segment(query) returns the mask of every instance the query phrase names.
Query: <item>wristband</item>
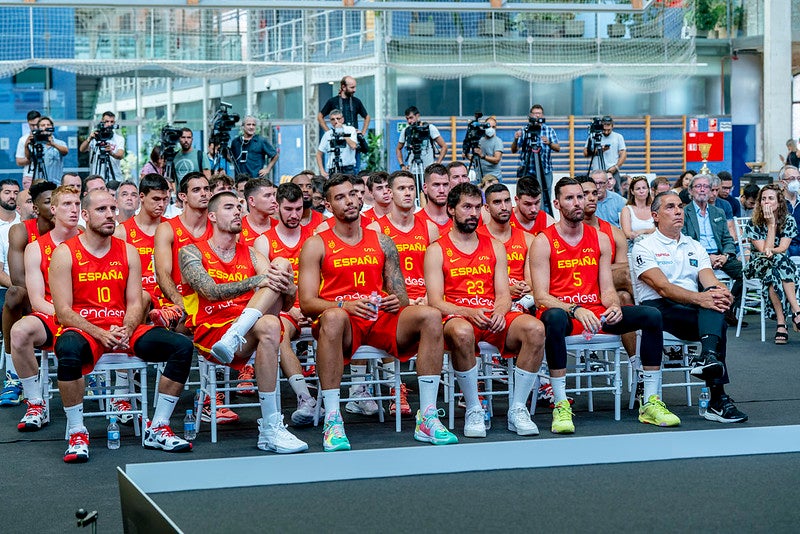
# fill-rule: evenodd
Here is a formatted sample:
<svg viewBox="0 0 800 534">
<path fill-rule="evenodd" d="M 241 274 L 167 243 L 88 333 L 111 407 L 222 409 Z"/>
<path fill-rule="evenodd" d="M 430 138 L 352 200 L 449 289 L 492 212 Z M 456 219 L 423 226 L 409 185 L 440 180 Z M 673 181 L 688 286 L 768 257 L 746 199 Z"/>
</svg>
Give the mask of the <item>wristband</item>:
<svg viewBox="0 0 800 534">
<path fill-rule="evenodd" d="M 575 314 L 576 310 L 583 307 L 577 304 L 573 304 L 569 307 L 568 311 L 568 315 L 572 318 L 575 318 Z"/>
<path fill-rule="evenodd" d="M 339 308 L 343 308 L 344 301 L 339 301 L 338 304 L 337 304 Z"/>
</svg>

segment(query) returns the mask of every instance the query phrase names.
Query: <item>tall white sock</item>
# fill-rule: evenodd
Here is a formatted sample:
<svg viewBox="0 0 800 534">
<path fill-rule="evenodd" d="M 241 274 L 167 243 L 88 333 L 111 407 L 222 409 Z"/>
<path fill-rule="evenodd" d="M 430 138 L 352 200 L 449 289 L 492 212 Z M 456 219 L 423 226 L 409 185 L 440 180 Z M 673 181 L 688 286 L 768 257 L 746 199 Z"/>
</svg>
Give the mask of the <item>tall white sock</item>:
<svg viewBox="0 0 800 534">
<path fill-rule="evenodd" d="M 661 370 L 653 371 L 646 370 L 643 372 L 644 390 L 644 402 L 647 402 L 652 395 L 658 395 L 661 378 Z"/>
<path fill-rule="evenodd" d="M 115 371 L 115 384 L 114 393 L 120 395 L 129 393 L 128 382 L 127 371 Z"/>
<path fill-rule="evenodd" d="M 420 401 L 420 413 L 424 413 L 432 405 L 435 409 L 438 394 L 438 390 L 440 382 L 440 375 L 423 375 L 418 377 L 418 386 Z"/>
<path fill-rule="evenodd" d="M 151 425 L 152 427 L 156 427 L 165 425 L 169 425 L 171 415 L 172 415 L 179 399 L 178 396 L 167 395 L 163 393 L 159 393 L 156 407 L 155 407 L 153 419 Z"/>
<path fill-rule="evenodd" d="M 302 374 L 297 374 L 290 377 L 288 381 L 292 389 L 297 397 L 305 396 L 310 397 L 310 393 L 305 379 Z"/>
<path fill-rule="evenodd" d="M 276 391 L 267 392 L 259 391 L 258 394 L 262 414 L 263 422 L 265 425 L 270 422 L 272 422 L 274 417 L 278 416 L 277 401 L 277 395 Z"/>
<path fill-rule="evenodd" d="M 535 373 L 524 370 L 518 367 L 515 367 L 514 372 L 514 388 L 513 397 L 510 408 L 513 408 L 517 406 L 524 406 L 535 382 L 537 374 Z"/>
<path fill-rule="evenodd" d="M 83 404 L 81 403 L 77 405 L 63 408 L 67 417 L 67 426 L 69 434 L 85 429 L 83 413 Z"/>
<path fill-rule="evenodd" d="M 5 356 L 6 368 L 6 373 L 8 374 L 12 374 L 16 376 L 17 376 L 17 373 L 14 365 L 12 356 L 8 353 L 7 352 Z"/>
<path fill-rule="evenodd" d="M 351 375 L 362 375 L 360 376 L 353 376 L 351 381 L 361 383 L 366 381 L 367 365 L 356 365 L 351 363 L 350 365 Z"/>
<path fill-rule="evenodd" d="M 38 374 L 31 377 L 20 379 L 22 386 L 25 398 L 33 404 L 43 404 L 43 399 L 42 390 Z"/>
<path fill-rule="evenodd" d="M 480 403 L 478 393 L 478 363 L 473 368 L 465 372 L 455 371 L 455 375 L 464 398 L 467 410 L 476 408 L 480 408 Z"/>
<path fill-rule="evenodd" d="M 326 419 L 333 416 L 339 412 L 340 394 L 340 390 L 338 389 L 323 390 L 322 393 Z"/>
<path fill-rule="evenodd" d="M 554 396 L 554 404 L 567 399 L 566 392 L 566 377 L 554 377 L 550 376 L 550 381 Z"/>
<path fill-rule="evenodd" d="M 227 332 L 235 332 L 244 337 L 250 330 L 253 326 L 263 315 L 260 311 L 254 308 L 245 308 L 241 314 L 231 326 Z"/>
</svg>

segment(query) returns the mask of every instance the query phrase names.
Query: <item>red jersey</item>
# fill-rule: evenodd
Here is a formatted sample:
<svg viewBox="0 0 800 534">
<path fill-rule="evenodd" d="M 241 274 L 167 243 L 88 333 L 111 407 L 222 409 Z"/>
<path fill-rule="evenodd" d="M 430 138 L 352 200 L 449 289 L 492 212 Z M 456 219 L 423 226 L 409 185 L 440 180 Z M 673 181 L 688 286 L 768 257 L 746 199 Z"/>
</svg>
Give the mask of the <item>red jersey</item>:
<svg viewBox="0 0 800 534">
<path fill-rule="evenodd" d="M 39 238 L 37 243 L 40 248 L 40 270 L 43 276 L 44 286 L 44 298 L 47 302 L 52 303 L 52 298 L 50 290 L 49 275 L 49 266 L 51 262 L 52 254 L 57 245 L 52 238 L 51 234 L 49 232 Z"/>
<path fill-rule="evenodd" d="M 320 213 L 314 210 L 311 210 L 311 215 L 310 222 L 301 226 L 308 226 L 312 228 L 312 229 L 316 229 L 326 218 Z"/>
<path fill-rule="evenodd" d="M 424 258 L 427 247 L 430 243 L 430 237 L 428 231 L 427 221 L 419 217 L 414 217 L 414 226 L 407 232 L 402 231 L 392 224 L 388 217 L 377 219 L 382 233 L 391 238 L 398 250 L 401 271 L 403 272 L 407 294 L 410 300 L 416 299 L 425 296 L 426 292 L 424 276 Z"/>
<path fill-rule="evenodd" d="M 374 290 L 382 295 L 385 257 L 376 231 L 362 230 L 363 235 L 361 241 L 351 246 L 338 238 L 331 228 L 318 234 L 324 243 L 325 251 L 320 270 L 321 278 L 319 297 L 326 300 L 341 301 L 368 299 Z"/>
<path fill-rule="evenodd" d="M 176 285 L 179 292 L 183 294 L 181 273 L 179 266 L 178 253 L 181 248 L 188 245 L 206 241 L 211 237 L 213 230 L 211 223 L 207 220 L 205 232 L 200 237 L 195 237 L 184 225 L 178 216 L 166 221 L 172 227 L 174 239 L 172 249 L 172 278 Z"/>
<path fill-rule="evenodd" d="M 26 243 L 31 243 L 37 240 L 41 235 L 38 228 L 38 218 L 34 218 L 23 221 L 26 231 L 27 239 Z"/>
<path fill-rule="evenodd" d="M 453 225 L 452 219 L 448 218 L 447 222 L 441 225 L 431 218 L 427 211 L 424 208 L 415 214 L 415 217 L 420 218 L 426 221 L 429 221 L 436 225 L 440 236 L 444 235 L 452 229 Z"/>
<path fill-rule="evenodd" d="M 511 236 L 507 241 L 502 243 L 505 248 L 507 256 L 509 280 L 510 286 L 514 286 L 518 282 L 525 282 L 525 265 L 527 258 L 528 249 L 525 236 L 526 232 L 519 228 L 511 227 Z M 487 226 L 476 229 L 479 234 L 496 239 L 489 231 Z"/>
<path fill-rule="evenodd" d="M 302 246 L 308 238 L 312 236 L 314 229 L 309 225 L 304 227 L 300 227 L 301 231 L 300 237 L 295 245 L 291 247 L 284 243 L 277 232 L 277 225 L 274 225 L 263 234 L 267 240 L 269 245 L 269 253 L 268 258 L 271 262 L 275 257 L 282 257 L 287 259 L 292 265 L 294 272 L 294 282 L 296 286 L 298 282 L 299 266 L 299 256 Z M 294 303 L 295 307 L 299 306 L 299 295 Z"/>
<path fill-rule="evenodd" d="M 522 225 L 516 216 L 515 210 L 512 210 L 509 222 L 512 228 L 518 228 L 535 236 L 542 232 L 547 226 L 547 214 L 544 210 L 540 210 L 537 215 L 531 228 L 529 229 Z"/>
<path fill-rule="evenodd" d="M 550 242 L 550 289 L 549 293 L 563 302 L 580 305 L 598 314 L 605 311 L 600 299 L 599 276 L 599 266 L 600 250 L 597 229 L 584 225 L 583 237 L 577 245 L 572 246 L 565 242 L 554 225 L 549 227 L 543 232 Z"/>
<path fill-rule="evenodd" d="M 239 237 L 239 242 L 244 244 L 249 247 L 253 245 L 256 239 L 262 234 L 253 229 L 249 222 L 249 217 L 242 217 L 242 230 Z M 270 221 L 270 229 L 274 228 L 275 224 L 273 219 L 269 219 Z"/>
<path fill-rule="evenodd" d="M 154 252 L 154 248 L 155 236 L 146 234 L 137 224 L 134 217 L 131 217 L 121 224 L 125 230 L 125 241 L 135 247 L 139 253 L 142 271 L 142 285 L 144 290 L 152 296 L 156 295 L 157 287 L 153 256 Z M 167 220 L 162 217 L 161 222 Z"/>
<path fill-rule="evenodd" d="M 187 314 L 186 327 L 191 328 L 202 325 L 209 328 L 226 324 L 233 318 L 238 317 L 254 293 L 253 289 L 230 300 L 212 301 L 208 300 L 192 290 L 187 284 L 187 293 L 184 298 L 184 304 Z M 251 259 L 249 247 L 237 242 L 235 252 L 231 261 L 225 262 L 213 251 L 207 241 L 202 241 L 195 244 L 201 254 L 203 267 L 215 283 L 219 284 L 242 281 L 257 274 Z"/>
<path fill-rule="evenodd" d="M 111 248 L 103 257 L 97 257 L 88 252 L 80 240 L 80 236 L 75 236 L 63 243 L 70 250 L 72 259 L 72 286 L 73 300 L 72 307 L 74 311 L 93 324 L 104 329 L 122 325 L 127 310 L 126 291 L 129 268 L 125 241 L 111 236 Z"/>
<path fill-rule="evenodd" d="M 616 244 L 612 227 L 610 223 L 604 220 L 598 218 L 599 228 L 600 231 L 608 236 L 611 248 L 611 263 L 613 264 L 615 260 L 616 252 Z"/>
<path fill-rule="evenodd" d="M 494 276 L 496 261 L 496 257 L 491 238 L 481 234 L 476 234 L 479 241 L 475 250 L 470 254 L 466 254 L 455 246 L 449 233 L 442 235 L 438 241 L 442 249 L 444 284 L 444 300 L 460 306 L 472 308 L 484 308 L 493 309 L 495 297 Z"/>
</svg>

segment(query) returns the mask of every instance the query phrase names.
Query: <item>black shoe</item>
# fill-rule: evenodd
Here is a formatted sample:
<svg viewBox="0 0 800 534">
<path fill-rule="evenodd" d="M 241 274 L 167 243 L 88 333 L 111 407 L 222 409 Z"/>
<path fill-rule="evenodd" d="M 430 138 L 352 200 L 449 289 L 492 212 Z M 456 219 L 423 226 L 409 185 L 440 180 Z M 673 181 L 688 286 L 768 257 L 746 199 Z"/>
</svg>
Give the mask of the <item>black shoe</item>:
<svg viewBox="0 0 800 534">
<path fill-rule="evenodd" d="M 722 364 L 717 358 L 717 352 L 710 351 L 703 351 L 700 355 L 696 355 L 691 358 L 690 363 L 691 369 L 690 374 L 695 377 L 705 380 L 721 377 L 724 369 Z"/>
<path fill-rule="evenodd" d="M 721 395 L 719 399 L 711 401 L 705 414 L 704 418 L 708 420 L 724 423 L 738 423 L 748 421 L 748 416 L 737 409 L 732 400 L 728 395 Z"/>
</svg>

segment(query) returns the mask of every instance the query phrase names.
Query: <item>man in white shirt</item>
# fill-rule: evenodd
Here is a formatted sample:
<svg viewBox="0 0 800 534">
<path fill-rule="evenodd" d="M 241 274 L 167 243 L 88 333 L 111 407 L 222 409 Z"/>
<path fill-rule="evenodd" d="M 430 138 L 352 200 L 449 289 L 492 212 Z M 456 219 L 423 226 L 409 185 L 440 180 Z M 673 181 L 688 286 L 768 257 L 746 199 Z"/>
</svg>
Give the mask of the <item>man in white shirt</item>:
<svg viewBox="0 0 800 534">
<path fill-rule="evenodd" d="M 610 172 L 617 185 L 614 187 L 615 191 L 619 191 L 619 184 L 621 183 L 620 168 L 625 163 L 627 156 L 625 141 L 622 135 L 613 131 L 614 125 L 613 118 L 609 116 L 605 116 L 601 118 L 602 132 L 595 140 L 591 135 L 587 140 L 583 153 L 585 157 L 591 157 L 591 170 L 601 169 Z M 602 165 L 604 162 L 604 169 Z"/>
<path fill-rule="evenodd" d="M 341 110 L 335 109 L 329 113 L 329 120 L 331 124 L 331 128 L 325 132 L 318 146 L 316 156 L 318 168 L 322 176 L 327 178 L 331 173 L 336 172 L 347 174 L 355 174 L 356 152 L 358 142 L 355 128 L 344 124 L 344 118 Z M 323 166 L 323 154 L 327 154 L 326 162 Z"/>
<path fill-rule="evenodd" d="M 419 156 L 421 163 L 420 174 L 432 163 L 441 163 L 449 150 L 447 146 L 435 125 L 420 122 L 420 112 L 414 105 L 405 110 L 404 114 L 408 125 L 401 133 L 396 148 L 396 158 L 402 170 L 410 170 L 417 156 L 414 152 L 415 147 L 419 146 Z M 407 144 L 409 145 L 405 160 L 402 154 L 402 149 Z M 408 132 L 412 130 L 416 132 L 420 132 L 424 135 L 408 136 Z M 439 148 L 438 155 L 434 155 L 433 146 L 434 142 Z"/>
<path fill-rule="evenodd" d="M 107 133 L 116 127 L 116 117 L 114 113 L 110 111 L 103 112 L 101 121 L 102 127 L 93 130 L 89 137 L 84 140 L 79 147 L 79 152 L 84 152 L 91 151 L 90 164 L 91 174 L 98 174 L 104 177 L 105 166 L 101 164 L 99 156 L 99 149 L 107 152 L 110 157 L 108 158 L 109 168 L 113 175 L 109 177 L 121 182 L 123 178 L 120 167 L 120 162 L 125 156 L 125 138 L 118 133 L 114 133 L 109 140 L 100 140 L 98 134 L 101 129 Z"/>
</svg>

